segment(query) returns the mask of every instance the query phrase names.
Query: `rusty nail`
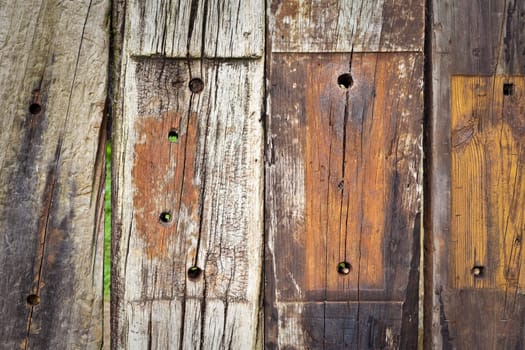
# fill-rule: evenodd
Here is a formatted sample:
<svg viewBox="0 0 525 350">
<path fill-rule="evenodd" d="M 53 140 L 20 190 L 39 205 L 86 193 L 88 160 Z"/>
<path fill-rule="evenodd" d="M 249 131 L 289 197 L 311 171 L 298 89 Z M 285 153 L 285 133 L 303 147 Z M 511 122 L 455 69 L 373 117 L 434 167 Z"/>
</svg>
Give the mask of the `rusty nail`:
<svg viewBox="0 0 525 350">
<path fill-rule="evenodd" d="M 26 299 L 27 303 L 32 306 L 35 306 L 39 304 L 40 302 L 40 297 L 38 295 L 34 294 L 30 294 Z"/>
<path fill-rule="evenodd" d="M 199 78 L 194 78 L 190 80 L 189 85 L 190 91 L 194 93 L 199 93 L 204 89 L 204 85 L 203 81 Z"/>
</svg>

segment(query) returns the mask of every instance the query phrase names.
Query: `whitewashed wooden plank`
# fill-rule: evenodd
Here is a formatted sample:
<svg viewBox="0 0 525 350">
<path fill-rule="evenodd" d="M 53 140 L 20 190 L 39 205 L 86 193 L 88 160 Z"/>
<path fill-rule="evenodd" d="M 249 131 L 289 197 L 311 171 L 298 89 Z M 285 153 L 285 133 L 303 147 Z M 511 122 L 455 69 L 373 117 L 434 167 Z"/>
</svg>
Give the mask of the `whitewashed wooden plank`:
<svg viewBox="0 0 525 350">
<path fill-rule="evenodd" d="M 263 98 L 263 60 L 239 61 L 191 61 L 160 58 L 129 58 L 123 68 L 126 73 L 122 89 L 125 93 L 123 113 L 115 123 L 116 149 L 115 168 L 116 200 L 115 223 L 116 235 L 115 274 L 113 282 L 114 300 L 117 304 L 117 348 L 139 347 L 150 334 L 166 334 L 168 329 L 180 335 L 179 345 L 190 349 L 201 342 L 211 349 L 226 344 L 253 345 L 256 339 L 261 268 L 262 230 L 262 132 L 261 109 Z M 168 309 L 162 318 L 151 323 L 157 330 L 148 330 L 147 326 L 153 319 L 149 312 L 139 309 L 161 300 L 180 303 L 180 307 Z M 199 77 L 204 83 L 202 92 L 196 93 L 189 88 L 190 77 Z M 188 278 L 188 271 L 193 265 L 202 268 L 202 274 L 196 278 Z M 161 211 L 169 211 L 173 217 L 169 223 L 158 222 Z M 177 143 L 169 143 L 168 136 L 169 130 L 177 130 Z M 158 348 L 166 348 L 165 338 L 159 336 Z M 127 305 L 133 303 L 131 311 Z"/>
<path fill-rule="evenodd" d="M 130 0 L 129 5 L 129 14 L 127 20 L 129 27 L 127 34 L 129 45 L 128 49 L 132 54 L 141 56 L 160 55 L 168 57 L 262 57 L 264 41 L 264 0 L 177 0 L 173 1 L 159 0 Z"/>
<path fill-rule="evenodd" d="M 107 27 L 109 0 L 67 2 L 47 1 L 0 1 L 0 103 L 2 114 L 0 121 L 0 262 L 0 312 L 3 316 L 0 327 L 0 349 L 100 349 L 102 340 L 102 288 L 105 127 L 103 121 L 106 90 L 109 33 Z"/>
</svg>

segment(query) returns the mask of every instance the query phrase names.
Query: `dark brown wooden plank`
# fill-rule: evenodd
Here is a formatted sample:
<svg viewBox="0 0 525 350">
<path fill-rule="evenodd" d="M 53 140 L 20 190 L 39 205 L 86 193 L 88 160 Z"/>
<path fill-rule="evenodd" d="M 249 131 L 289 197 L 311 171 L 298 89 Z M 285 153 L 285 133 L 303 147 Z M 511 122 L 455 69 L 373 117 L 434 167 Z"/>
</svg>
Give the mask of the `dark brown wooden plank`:
<svg viewBox="0 0 525 350">
<path fill-rule="evenodd" d="M 431 41 L 432 81 L 427 172 L 429 184 L 426 194 L 428 218 L 425 230 L 428 271 L 425 278 L 426 301 L 425 334 L 425 348 L 467 348 L 488 349 L 501 348 L 512 349 L 524 347 L 523 324 L 523 298 L 520 290 L 522 269 L 521 240 L 516 241 L 522 230 L 521 180 L 522 174 L 521 155 L 523 108 L 520 101 L 522 80 L 525 69 L 524 33 L 525 3 L 518 1 L 482 0 L 456 3 L 446 0 L 432 2 Z M 504 95 L 503 83 L 515 83 L 514 95 Z M 483 267 L 481 276 L 476 277 L 474 267 Z"/>
<path fill-rule="evenodd" d="M 103 229 L 105 145 L 106 137 L 103 121 L 106 92 L 108 44 L 107 19 L 108 0 L 67 2 L 39 1 L 0 2 L 0 103 L 2 114 L 0 121 L 0 264 L 0 349 L 100 349 L 102 340 Z"/>
<path fill-rule="evenodd" d="M 270 80 L 270 116 L 267 127 L 267 162 L 266 205 L 268 236 L 267 248 L 266 295 L 269 303 L 266 318 L 266 345 L 270 348 L 303 347 L 380 346 L 365 341 L 371 334 L 366 322 L 378 322 L 385 325 L 378 330 L 380 339 L 394 339 L 390 345 L 395 348 L 417 343 L 417 327 L 420 208 L 420 167 L 422 112 L 422 55 L 413 53 L 320 54 L 283 54 L 273 53 Z M 332 318 L 326 312 L 348 302 L 348 314 Z M 347 89 L 341 76 L 349 72 L 350 60 L 353 85 Z M 338 273 L 338 264 L 348 262 L 351 266 L 348 274 Z M 281 322 L 280 318 L 296 320 L 297 324 L 292 328 Z M 322 306 L 307 311 L 305 302 L 315 302 Z M 317 329 L 318 336 L 309 337 L 308 329 Z M 343 327 L 348 334 L 339 339 Z M 373 309 L 366 306 L 370 301 L 375 301 Z"/>
</svg>

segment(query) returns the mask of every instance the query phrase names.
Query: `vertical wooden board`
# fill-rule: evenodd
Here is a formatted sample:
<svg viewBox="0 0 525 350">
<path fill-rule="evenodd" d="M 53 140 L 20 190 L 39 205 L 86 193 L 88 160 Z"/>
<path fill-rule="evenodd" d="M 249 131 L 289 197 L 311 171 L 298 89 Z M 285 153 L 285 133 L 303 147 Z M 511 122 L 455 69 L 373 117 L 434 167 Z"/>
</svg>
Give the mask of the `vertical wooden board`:
<svg viewBox="0 0 525 350">
<path fill-rule="evenodd" d="M 330 54 L 281 54 L 273 53 L 270 75 L 270 95 L 271 117 L 268 122 L 267 171 L 267 224 L 268 230 L 266 294 L 270 306 L 266 309 L 266 346 L 272 348 L 327 346 L 331 348 L 364 345 L 371 328 L 367 324 L 371 319 L 386 325 L 375 329 L 383 340 L 388 336 L 396 339 L 397 347 L 409 338 L 417 340 L 417 320 L 420 208 L 420 168 L 422 108 L 422 54 L 408 53 Z M 350 57 L 353 85 L 348 89 L 340 87 L 342 74 L 348 74 Z M 349 313 L 335 315 L 325 310 L 346 304 Z M 347 261 L 351 266 L 348 275 L 338 273 L 338 264 Z M 349 333 L 339 340 L 339 331 L 344 328 Z M 377 302 L 377 307 L 367 308 L 367 301 Z M 308 329 L 317 329 L 318 336 L 310 335 Z"/>
<path fill-rule="evenodd" d="M 423 51 L 424 12 L 424 2 L 420 0 L 412 0 L 401 2 L 393 0 L 352 1 L 342 0 L 271 0 L 269 30 L 272 42 L 272 52 L 349 52 L 353 50 L 357 52 L 399 51 Z"/>
<path fill-rule="evenodd" d="M 515 243 L 515 234 L 521 230 L 520 163 L 521 152 L 520 136 L 522 112 L 521 101 L 515 96 L 504 96 L 502 84 L 511 81 L 519 88 L 525 72 L 524 29 L 525 3 L 521 1 L 480 0 L 460 3 L 445 0 L 432 2 L 432 20 L 429 29 L 429 55 L 431 55 L 429 99 L 429 131 L 427 159 L 427 191 L 426 257 L 425 300 L 425 348 L 477 348 L 482 349 L 505 348 L 524 348 L 523 296 L 520 290 L 521 243 Z M 484 267 L 485 277 L 473 278 L 472 267 L 479 265 Z"/>
<path fill-rule="evenodd" d="M 452 104 L 451 111 L 451 141 L 452 145 L 451 180 L 451 267 L 451 286 L 455 288 L 484 288 L 511 289 L 515 292 L 523 289 L 523 278 L 520 283 L 522 255 L 521 257 L 522 236 L 525 225 L 522 208 L 525 204 L 525 192 L 523 154 L 525 110 L 525 80 L 521 77 L 475 77 L 453 76 L 451 91 Z M 514 297 L 507 302 L 513 302 Z"/>
<path fill-rule="evenodd" d="M 103 221 L 105 129 L 103 118 L 105 98 L 108 42 L 107 23 L 108 1 L 65 3 L 20 1 L 15 4 L 1 0 L 0 7 L 0 89 L 2 116 L 0 120 L 0 252 L 0 315 L 0 349 L 100 349 L 102 340 L 102 303 Z"/>
<path fill-rule="evenodd" d="M 119 144 L 116 168 L 119 238 L 115 264 L 117 265 L 116 289 L 118 308 L 115 348 L 140 348 L 147 344 L 155 344 L 155 348 L 179 347 L 186 348 L 253 348 L 256 339 L 261 268 L 262 228 L 262 141 L 261 106 L 263 99 L 263 61 L 191 61 L 160 58 L 131 58 L 126 67 L 124 115 L 117 127 Z M 197 77 L 203 81 L 202 92 L 191 92 L 189 82 Z M 202 273 L 192 279 L 190 270 L 193 266 L 202 269 Z M 171 216 L 166 219 L 160 218 L 163 212 Z"/>
<path fill-rule="evenodd" d="M 160 0 L 129 0 L 128 16 L 129 29 L 126 34 L 129 42 L 128 51 L 135 55 L 147 56 L 152 55 L 161 55 L 167 57 L 221 57 L 225 58 L 240 57 L 261 57 L 263 53 L 264 33 L 264 0 L 178 0 L 172 1 Z"/>
</svg>

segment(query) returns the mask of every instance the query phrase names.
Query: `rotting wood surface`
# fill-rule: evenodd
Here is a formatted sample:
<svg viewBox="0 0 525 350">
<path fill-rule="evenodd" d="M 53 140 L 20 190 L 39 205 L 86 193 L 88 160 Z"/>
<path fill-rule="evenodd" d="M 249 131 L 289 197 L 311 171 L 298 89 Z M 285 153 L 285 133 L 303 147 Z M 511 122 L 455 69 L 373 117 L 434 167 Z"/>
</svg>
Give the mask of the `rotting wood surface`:
<svg viewBox="0 0 525 350">
<path fill-rule="evenodd" d="M 428 177 L 426 227 L 426 254 L 425 349 L 520 349 L 525 347 L 523 332 L 525 324 L 524 316 L 522 235 L 524 226 L 523 209 L 525 192 L 523 181 L 523 152 L 525 111 L 524 106 L 525 40 L 525 2 L 517 0 L 502 1 L 457 1 L 433 1 L 431 26 L 429 31 L 432 83 L 428 101 L 430 109 L 427 173 Z"/>
<path fill-rule="evenodd" d="M 130 31 L 121 32 L 122 52 L 120 65 L 121 81 L 116 95 L 121 104 L 116 106 L 114 164 L 113 180 L 116 197 L 113 214 L 112 349 L 252 349 L 260 346 L 262 324 L 259 320 L 263 233 L 263 134 L 261 114 L 264 93 L 263 68 L 264 3 L 260 1 L 177 1 L 171 2 L 129 1 L 124 12 L 116 6 L 116 15 Z"/>
<path fill-rule="evenodd" d="M 36 4 L 30 1 L 0 1 L 0 103 L 2 114 L 0 121 L 0 313 L 0 349 L 100 349 L 102 340 L 102 305 L 103 221 L 105 129 L 103 118 L 106 90 L 106 76 L 108 45 L 107 18 L 109 1 L 90 1 L 60 2 L 43 0 Z"/>
<path fill-rule="evenodd" d="M 418 337 L 419 250 L 420 239 L 422 118 L 423 114 L 423 41 L 424 5 L 422 1 L 413 1 L 410 7 L 387 1 L 280 2 L 272 1 L 270 11 L 270 39 L 267 55 L 268 92 L 266 150 L 266 196 L 265 345 L 268 349 L 307 348 L 340 349 L 408 349 L 416 346 Z M 404 13 L 408 15 L 396 17 L 392 13 Z"/>
</svg>

